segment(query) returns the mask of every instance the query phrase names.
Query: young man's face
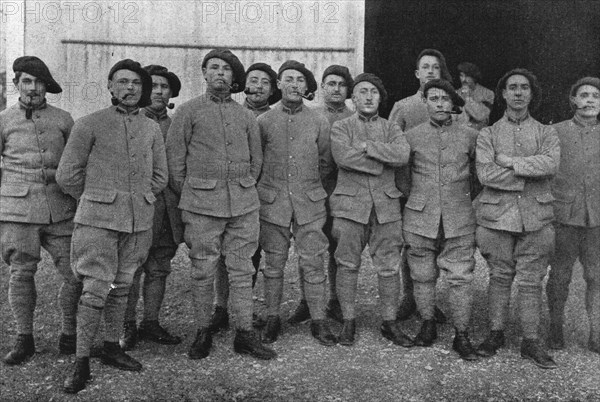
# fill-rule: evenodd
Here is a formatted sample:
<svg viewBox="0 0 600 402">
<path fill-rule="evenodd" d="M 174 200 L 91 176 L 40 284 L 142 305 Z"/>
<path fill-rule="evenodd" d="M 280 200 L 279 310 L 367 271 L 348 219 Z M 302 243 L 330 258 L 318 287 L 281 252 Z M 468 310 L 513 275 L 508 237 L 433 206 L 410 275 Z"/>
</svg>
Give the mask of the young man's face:
<svg viewBox="0 0 600 402">
<path fill-rule="evenodd" d="M 429 115 L 432 120 L 439 124 L 444 123 L 449 117 L 453 107 L 451 96 L 443 89 L 434 87 L 428 90 L 424 100 Z"/>
<path fill-rule="evenodd" d="M 258 105 L 266 104 L 268 102 L 268 98 L 273 94 L 273 90 L 270 77 L 267 73 L 261 70 L 253 70 L 248 73 L 246 79 L 246 86 L 253 93 L 247 96 L 251 101 Z"/>
<path fill-rule="evenodd" d="M 441 70 L 440 63 L 437 57 L 428 55 L 424 55 L 419 61 L 417 70 L 415 70 L 415 75 L 419 80 L 421 85 L 423 85 L 429 81 L 436 79 L 440 79 L 441 75 Z"/>
<path fill-rule="evenodd" d="M 307 87 L 306 77 L 299 71 L 291 69 L 283 71 L 278 81 L 278 87 L 282 93 L 282 99 L 286 101 L 297 103 L 302 102 L 302 95 L 305 94 Z"/>
<path fill-rule="evenodd" d="M 165 109 L 169 102 L 172 92 L 171 88 L 168 81 L 165 77 L 157 75 L 152 75 L 152 93 L 151 97 L 152 103 L 150 107 L 151 108 L 157 111 L 161 111 Z"/>
<path fill-rule="evenodd" d="M 233 71 L 229 63 L 219 58 L 212 58 L 207 61 L 206 66 L 202 70 L 205 79 L 207 83 L 208 88 L 218 92 L 230 92 L 233 79 Z"/>
<path fill-rule="evenodd" d="M 575 96 L 570 98 L 571 102 L 576 107 L 575 115 L 584 118 L 592 118 L 597 117 L 600 112 L 600 90 L 594 86 L 590 85 L 582 85 L 577 90 Z"/>
<path fill-rule="evenodd" d="M 348 87 L 346 81 L 344 77 L 333 74 L 329 74 L 331 75 L 326 76 L 321 85 L 324 92 L 324 101 L 328 103 L 336 103 L 340 104 L 345 102 L 348 92 Z"/>
<path fill-rule="evenodd" d="M 35 106 L 42 104 L 45 98 L 46 92 L 46 84 L 35 76 L 22 72 L 18 80 L 19 81 L 13 81 L 18 90 L 19 90 L 21 102 Z"/>
<path fill-rule="evenodd" d="M 142 95 L 142 81 L 140 75 L 130 70 L 123 69 L 116 71 L 113 75 L 112 80 L 109 81 L 109 90 L 118 101 L 125 106 L 132 107 L 137 105 Z"/>
<path fill-rule="evenodd" d="M 369 82 L 364 81 L 355 85 L 352 96 L 352 100 L 357 110 L 363 114 L 369 115 L 373 115 L 377 112 L 381 98 L 380 93 L 376 86 Z"/>
<path fill-rule="evenodd" d="M 530 82 L 525 76 L 517 74 L 509 77 L 506 83 L 505 89 L 502 91 L 502 95 L 505 100 L 507 105 L 507 109 L 515 111 L 522 111 L 527 109 L 532 99 L 532 91 Z"/>
</svg>

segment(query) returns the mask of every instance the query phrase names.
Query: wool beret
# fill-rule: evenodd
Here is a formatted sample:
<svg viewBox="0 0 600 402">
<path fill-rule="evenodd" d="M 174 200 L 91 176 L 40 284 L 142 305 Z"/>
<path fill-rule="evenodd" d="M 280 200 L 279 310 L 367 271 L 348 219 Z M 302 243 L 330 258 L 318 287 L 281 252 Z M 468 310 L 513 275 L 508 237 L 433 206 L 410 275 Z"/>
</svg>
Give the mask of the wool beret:
<svg viewBox="0 0 600 402">
<path fill-rule="evenodd" d="M 457 67 L 458 71 L 463 73 L 467 76 L 472 78 L 476 83 L 480 82 L 482 78 L 481 72 L 477 65 L 474 64 L 469 62 L 461 62 Z"/>
<path fill-rule="evenodd" d="M 201 67 L 205 68 L 208 61 L 213 58 L 218 58 L 228 63 L 232 69 L 233 73 L 233 78 L 232 87 L 230 91 L 232 93 L 238 93 L 244 91 L 245 87 L 245 68 L 239 59 L 229 49 L 219 48 L 210 51 L 204 58 Z"/>
<path fill-rule="evenodd" d="M 441 71 L 441 77 L 439 77 L 448 81 L 452 81 L 452 77 L 447 66 L 445 58 L 441 52 L 435 49 L 425 49 L 420 52 L 417 58 L 417 70 L 419 65 L 421 58 L 425 56 L 432 56 L 437 58 L 439 62 Z"/>
<path fill-rule="evenodd" d="M 330 75 L 335 75 L 340 76 L 344 78 L 349 89 L 353 87 L 353 79 L 348 68 L 344 66 L 338 65 L 332 65 L 327 67 L 323 74 L 322 78 L 322 82 L 325 82 L 326 77 Z M 347 98 L 351 98 L 351 91 L 349 90 L 347 94 Z"/>
<path fill-rule="evenodd" d="M 385 105 L 388 96 L 383 83 L 380 78 L 375 75 L 371 73 L 362 73 L 355 77 L 351 91 L 352 93 L 355 87 L 361 82 L 368 82 L 374 85 L 378 89 L 381 98 L 380 105 Z"/>
<path fill-rule="evenodd" d="M 278 78 L 280 78 L 282 74 L 285 70 L 295 70 L 301 72 L 305 77 L 307 81 L 307 93 L 314 93 L 317 89 L 317 83 L 312 72 L 305 67 L 305 64 L 299 62 L 295 60 L 288 60 L 282 64 L 282 65 L 279 69 L 278 74 Z"/>
<path fill-rule="evenodd" d="M 269 76 L 271 83 L 271 87 L 274 93 L 269 97 L 268 102 L 271 106 L 280 100 L 282 96 L 281 92 L 277 86 L 277 73 L 268 64 L 259 62 L 253 64 L 247 69 L 246 74 L 246 78 L 251 71 L 259 70 L 265 72 Z"/>
<path fill-rule="evenodd" d="M 599 90 L 600 90 L 600 79 L 596 77 L 592 77 L 589 76 L 581 78 L 571 87 L 570 94 L 571 97 L 575 97 L 578 89 L 582 86 L 587 85 L 593 86 Z"/>
<path fill-rule="evenodd" d="M 138 74 L 142 81 L 142 94 L 140 99 L 137 105 L 139 107 L 145 107 L 151 105 L 152 80 L 150 74 L 137 62 L 130 59 L 123 59 L 115 64 L 111 69 L 108 76 L 108 80 L 112 80 L 113 76 L 117 71 L 122 70 L 129 70 L 134 72 Z"/>
<path fill-rule="evenodd" d="M 34 56 L 23 56 L 16 59 L 13 64 L 13 72 L 23 72 L 31 75 L 39 79 L 45 83 L 46 87 L 46 92 L 51 93 L 61 93 L 62 89 L 58 83 L 53 78 L 46 64 L 40 59 Z"/>
<path fill-rule="evenodd" d="M 426 98 L 429 89 L 434 88 L 438 88 L 444 90 L 451 98 L 454 107 L 461 107 L 465 105 L 465 101 L 457 94 L 451 83 L 445 80 L 441 79 L 436 79 L 427 82 L 423 88 L 423 93 Z"/>
<path fill-rule="evenodd" d="M 149 65 L 144 67 L 150 76 L 155 75 L 164 77 L 168 82 L 171 89 L 171 97 L 174 98 L 178 96 L 181 88 L 181 82 L 177 76 L 177 75 L 172 72 L 168 71 L 166 67 L 158 65 Z"/>
</svg>

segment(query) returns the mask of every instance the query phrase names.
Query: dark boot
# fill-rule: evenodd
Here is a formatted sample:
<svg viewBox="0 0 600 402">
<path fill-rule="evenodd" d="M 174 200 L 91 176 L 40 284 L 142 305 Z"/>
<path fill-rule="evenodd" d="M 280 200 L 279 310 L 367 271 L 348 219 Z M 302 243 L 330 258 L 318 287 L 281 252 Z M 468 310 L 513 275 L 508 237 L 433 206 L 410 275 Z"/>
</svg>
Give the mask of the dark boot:
<svg viewBox="0 0 600 402">
<path fill-rule="evenodd" d="M 292 315 L 288 320 L 288 323 L 292 325 L 303 323 L 311 318 L 307 302 L 303 298 Z"/>
<path fill-rule="evenodd" d="M 216 306 L 209 325 L 209 329 L 213 334 L 218 332 L 221 330 L 227 330 L 229 327 L 229 322 L 228 311 L 226 307 Z"/>
<path fill-rule="evenodd" d="M 338 341 L 340 345 L 347 346 L 353 346 L 355 342 L 356 322 L 355 318 L 350 320 L 344 320 L 342 329 L 338 337 Z"/>
<path fill-rule="evenodd" d="M 562 323 L 551 322 L 549 330 L 548 341 L 548 348 L 555 350 L 563 350 L 565 347 L 563 331 L 563 327 Z"/>
<path fill-rule="evenodd" d="M 419 332 L 414 340 L 414 344 L 417 346 L 428 347 L 432 345 L 437 338 L 437 334 L 436 321 L 433 319 L 429 320 L 425 320 L 422 324 Z"/>
<path fill-rule="evenodd" d="M 455 336 L 453 342 L 452 348 L 458 353 L 461 359 L 468 361 L 475 361 L 479 359 L 470 341 L 469 336 L 467 331 L 460 331 L 457 329 L 455 329 Z"/>
<path fill-rule="evenodd" d="M 267 319 L 264 333 L 262 341 L 264 343 L 272 343 L 276 341 L 281 330 L 281 321 L 279 316 L 268 316 Z"/>
<path fill-rule="evenodd" d="M 277 357 L 277 353 L 274 350 L 267 346 L 263 345 L 259 337 L 256 332 L 237 329 L 234 341 L 234 352 L 241 354 L 248 354 L 258 359 L 269 360 Z"/>
<path fill-rule="evenodd" d="M 397 313 L 396 319 L 400 321 L 404 321 L 410 319 L 412 315 L 416 313 L 417 309 L 416 304 L 414 297 L 405 296 L 402 299 L 398 308 Z"/>
<path fill-rule="evenodd" d="M 336 321 L 343 323 L 343 316 L 340 303 L 338 299 L 330 299 L 328 302 L 326 309 L 327 316 Z"/>
<path fill-rule="evenodd" d="M 253 313 L 253 324 L 252 324 L 254 328 L 261 328 L 265 326 L 266 324 L 265 320 L 262 317 L 255 313 Z"/>
<path fill-rule="evenodd" d="M 76 353 L 76 334 L 70 335 L 65 334 L 61 333 L 59 340 L 59 354 L 64 355 L 71 355 Z"/>
<path fill-rule="evenodd" d="M 479 346 L 476 350 L 477 355 L 484 357 L 490 357 L 494 356 L 499 348 L 504 346 L 505 342 L 504 333 L 502 330 L 492 330 L 488 336 Z"/>
<path fill-rule="evenodd" d="M 103 351 L 101 358 L 102 363 L 125 371 L 142 371 L 142 365 L 140 362 L 126 354 L 124 350 L 119 345 L 117 342 L 109 342 L 105 341 Z"/>
<path fill-rule="evenodd" d="M 35 350 L 34 339 L 32 334 L 19 334 L 14 345 L 12 350 L 3 358 L 4 362 L 8 365 L 16 365 L 24 363 L 28 360 L 35 354 Z"/>
<path fill-rule="evenodd" d="M 196 337 L 188 352 L 188 357 L 193 360 L 202 359 L 207 357 L 212 346 L 212 334 L 209 328 L 202 328 L 197 331 Z"/>
<path fill-rule="evenodd" d="M 66 393 L 73 394 L 77 393 L 85 388 L 86 384 L 90 379 L 89 357 L 85 357 L 81 358 L 77 357 L 75 361 L 73 367 L 73 374 L 64 381 L 63 390 Z"/>
<path fill-rule="evenodd" d="M 443 311 L 439 308 L 440 307 L 435 306 L 434 313 L 434 318 L 437 324 L 444 324 L 447 322 L 447 318 Z"/>
<path fill-rule="evenodd" d="M 534 364 L 541 368 L 548 369 L 554 369 L 558 367 L 550 355 L 543 349 L 539 340 L 535 339 L 523 339 L 521 346 L 521 357 L 525 359 L 531 360 Z"/>
<path fill-rule="evenodd" d="M 120 340 L 120 344 L 121 348 L 125 351 L 129 351 L 134 349 L 137 343 L 138 339 L 138 332 L 137 325 L 135 321 L 124 321 L 124 330 L 122 338 Z"/>
<path fill-rule="evenodd" d="M 414 346 L 413 340 L 402 331 L 398 325 L 397 321 L 391 320 L 387 320 L 382 323 L 380 330 L 383 337 L 391 341 L 395 344 L 407 348 Z"/>
<path fill-rule="evenodd" d="M 313 337 L 319 341 L 322 345 L 328 346 L 332 346 L 337 343 L 337 339 L 335 335 L 331 331 L 326 321 L 324 320 L 312 320 L 311 325 L 311 333 Z"/>
<path fill-rule="evenodd" d="M 181 343 L 181 338 L 177 336 L 173 336 L 168 332 L 160 325 L 158 321 L 142 321 L 139 327 L 138 332 L 139 339 L 148 340 L 157 343 L 167 345 L 175 345 Z"/>
</svg>

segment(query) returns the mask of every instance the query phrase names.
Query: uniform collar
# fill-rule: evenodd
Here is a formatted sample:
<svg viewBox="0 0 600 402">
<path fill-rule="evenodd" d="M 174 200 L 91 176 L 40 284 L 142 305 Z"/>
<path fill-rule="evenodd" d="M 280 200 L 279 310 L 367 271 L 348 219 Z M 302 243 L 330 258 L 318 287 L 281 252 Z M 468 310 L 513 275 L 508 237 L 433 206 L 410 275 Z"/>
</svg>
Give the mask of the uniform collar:
<svg viewBox="0 0 600 402">
<path fill-rule="evenodd" d="M 153 110 L 147 107 L 148 108 L 144 108 L 145 115 L 150 118 L 157 121 L 164 120 L 168 118 L 168 116 L 166 108 L 161 110 L 160 112 L 156 112 Z"/>
<path fill-rule="evenodd" d="M 379 117 L 378 113 L 375 114 L 371 116 L 367 116 L 359 112 L 357 112 L 358 117 L 361 121 L 366 122 L 373 122 L 378 120 L 379 118 Z"/>
<path fill-rule="evenodd" d="M 207 94 L 210 100 L 216 103 L 226 103 L 231 102 L 234 100 L 231 98 L 231 94 L 229 94 L 224 98 L 222 98 L 216 95 L 209 92 L 207 92 Z"/>
<path fill-rule="evenodd" d="M 452 125 L 453 120 L 450 114 L 450 117 L 441 125 L 431 119 L 429 119 L 429 123 L 434 127 L 436 128 L 440 128 L 443 126 L 447 127 Z"/>
<path fill-rule="evenodd" d="M 260 112 L 265 112 L 269 110 L 270 110 L 270 106 L 268 103 L 268 102 L 261 106 L 255 106 L 251 104 L 248 100 L 249 99 L 245 99 L 244 104 L 245 107 L 250 110 Z"/>
<path fill-rule="evenodd" d="M 29 109 L 36 110 L 44 109 L 47 107 L 47 103 L 45 98 L 42 103 L 38 105 L 34 106 L 35 105 L 29 106 L 24 103 L 23 103 L 19 98 L 18 103 L 21 109 L 25 109 L 25 110 Z"/>
<path fill-rule="evenodd" d="M 138 114 L 140 109 L 138 107 L 131 111 L 128 111 L 120 104 L 116 106 L 115 109 L 118 113 L 129 115 L 136 115 Z"/>
<path fill-rule="evenodd" d="M 335 104 L 326 102 L 325 105 L 326 110 L 331 113 L 342 113 L 346 110 L 346 106 L 343 102 L 341 106 L 336 106 Z"/>
<path fill-rule="evenodd" d="M 585 128 L 586 127 L 593 127 L 598 126 L 599 122 L 598 123 L 598 119 L 596 119 L 594 124 L 589 125 L 584 122 L 579 118 L 575 115 L 574 115 L 572 120 L 577 126 Z"/>
<path fill-rule="evenodd" d="M 525 121 L 530 118 L 530 116 L 529 111 L 523 118 L 519 119 L 515 119 L 511 117 L 505 112 L 505 116 L 508 121 L 516 125 L 520 125 L 521 124 Z"/>
<path fill-rule="evenodd" d="M 282 102 L 281 104 L 283 112 L 292 115 L 296 114 L 302 111 L 303 107 L 303 103 L 301 101 L 296 108 L 292 109 L 286 106 Z"/>
</svg>

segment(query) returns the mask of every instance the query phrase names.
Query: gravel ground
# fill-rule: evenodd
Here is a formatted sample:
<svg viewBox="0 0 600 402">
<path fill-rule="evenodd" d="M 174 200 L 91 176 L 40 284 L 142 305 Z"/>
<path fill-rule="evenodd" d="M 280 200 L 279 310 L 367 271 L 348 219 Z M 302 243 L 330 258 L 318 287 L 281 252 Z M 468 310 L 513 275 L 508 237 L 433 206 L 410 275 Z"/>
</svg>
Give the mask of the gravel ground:
<svg viewBox="0 0 600 402">
<path fill-rule="evenodd" d="M 513 308 L 508 333 L 508 344 L 493 358 L 473 363 L 461 361 L 451 349 L 453 329 L 450 323 L 439 327 L 439 341 L 431 348 L 403 349 L 380 337 L 376 281 L 369 257 L 365 255 L 359 285 L 358 341 L 354 347 L 323 347 L 312 339 L 307 323 L 292 327 L 284 324 L 283 334 L 273 346 L 280 355 L 276 360 L 266 362 L 235 354 L 232 347 L 233 330 L 215 336 L 210 356 L 200 361 L 190 361 L 185 355 L 195 335 L 190 304 L 189 263 L 183 245 L 175 259 L 161 320 L 172 333 L 184 336 L 184 342 L 174 348 L 142 342 L 131 354 L 145 365 L 141 373 L 123 372 L 103 365 L 95 359 L 91 365 L 93 382 L 75 397 L 61 392 L 62 383 L 71 366 L 72 358 L 57 355 L 57 340 L 60 329 L 57 299 L 58 279 L 46 255 L 37 275 L 38 303 L 35 332 L 37 352 L 34 358 L 23 366 L 11 367 L 0 364 L 0 401 L 55 401 L 70 400 L 93 401 L 168 401 L 173 400 L 194 401 L 470 401 L 555 400 L 600 401 L 600 356 L 585 349 L 589 329 L 584 308 L 581 266 L 576 267 L 568 305 L 565 329 L 567 350 L 553 353 L 560 369 L 549 371 L 539 369 L 519 356 L 520 333 Z M 472 330 L 472 340 L 478 344 L 487 334 L 486 302 L 487 270 L 485 263 L 478 257 Z M 8 268 L 3 264 L 0 271 L 0 317 L 1 355 L 7 353 L 14 340 L 15 328 L 7 300 Z M 298 295 L 296 261 L 292 258 L 286 270 L 286 283 L 282 313 L 286 319 L 296 306 Z M 414 318 L 402 324 L 406 331 L 414 336 L 418 331 L 420 322 Z M 257 311 L 263 311 L 262 281 L 260 278 L 255 292 Z M 438 294 L 440 306 L 444 306 L 446 289 L 442 280 Z M 548 321 L 545 310 L 542 333 Z M 331 323 L 337 332 L 339 324 Z"/>
</svg>

